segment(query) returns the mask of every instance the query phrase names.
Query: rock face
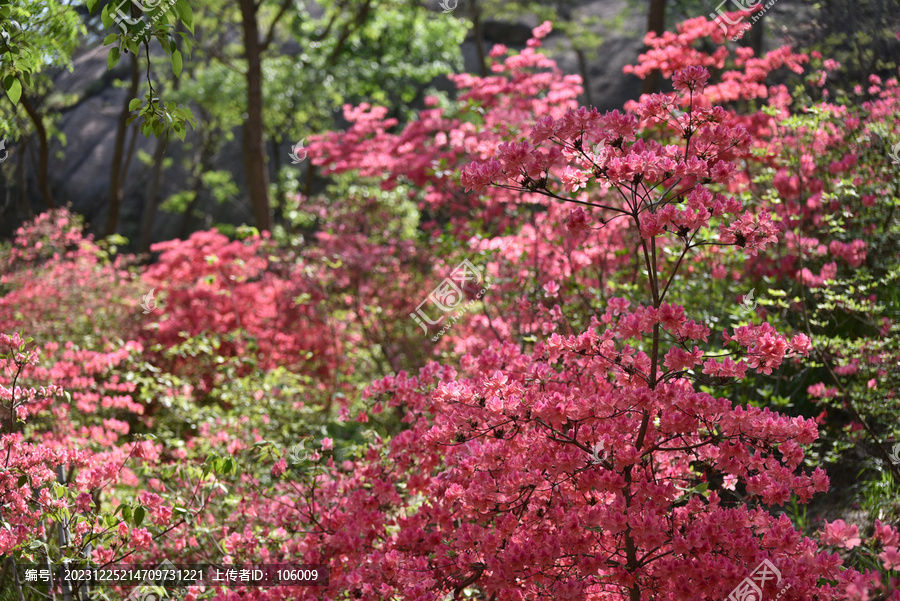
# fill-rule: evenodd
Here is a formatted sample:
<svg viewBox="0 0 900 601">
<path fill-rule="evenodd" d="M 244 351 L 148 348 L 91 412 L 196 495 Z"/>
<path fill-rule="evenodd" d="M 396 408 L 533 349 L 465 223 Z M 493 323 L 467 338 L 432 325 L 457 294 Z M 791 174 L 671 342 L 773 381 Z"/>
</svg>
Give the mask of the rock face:
<svg viewBox="0 0 900 601">
<path fill-rule="evenodd" d="M 646 28 L 646 16 L 641 9 L 637 10 L 626 0 L 595 0 L 580 3 L 576 11 L 572 11 L 572 20 L 594 17 L 609 21 L 622 14 L 626 15 L 622 26 L 619 30 L 597 29 L 604 39 L 602 45 L 586 56 L 586 76 L 593 105 L 602 111 L 620 108 L 626 100 L 637 98 L 640 93 L 640 82 L 636 77 L 622 74 L 622 68 L 627 64 L 633 63 L 643 48 L 643 39 Z M 531 36 L 531 30 L 539 24 L 537 18 L 501 18 L 484 19 L 482 25 L 485 53 L 495 44 L 503 44 L 512 49 L 521 50 Z M 557 62 L 564 72 L 581 75 L 577 55 L 566 37 L 555 30 L 544 41 L 542 49 Z M 479 71 L 476 44 L 471 32 L 462 47 L 466 70 L 475 74 Z"/>
<path fill-rule="evenodd" d="M 76 59 L 74 73 L 62 72 L 54 80 L 59 90 L 77 95 L 81 100 L 62 114 L 59 126 L 67 141 L 66 147 L 54 140 L 51 149 L 50 185 L 58 205 L 71 204 L 75 211 L 85 216 L 91 232 L 101 235 L 105 225 L 109 200 L 110 172 L 118 117 L 126 100 L 126 90 L 113 85 L 115 79 L 127 80 L 129 76 L 129 57 L 125 55 L 112 73 L 106 71 L 106 49 L 97 42 Z M 635 61 L 642 49 L 646 20 L 642 2 L 637 8 L 627 0 L 597 0 L 580 4 L 572 13 L 574 17 L 595 16 L 608 20 L 627 11 L 622 28 L 602 32 L 604 43 L 591 55 L 586 55 L 585 68 L 593 104 L 602 111 L 621 107 L 625 101 L 640 96 L 640 82 L 636 77 L 622 74 L 622 67 Z M 233 141 L 215 151 L 215 168 L 230 172 L 240 191 L 237 196 L 240 201 L 231 205 L 219 205 L 207 194 L 201 194 L 195 210 L 206 217 L 201 219 L 157 212 L 153 230 L 153 241 L 179 237 L 190 231 L 217 223 L 253 223 L 245 188 L 244 167 L 241 159 L 240 132 L 236 132 Z M 45 205 L 37 190 L 35 142 L 28 140 L 23 170 L 14 167 L 24 146 L 21 141 L 7 140 L 10 156 L 16 159 L 0 165 L 0 236 L 7 237 L 28 216 L 20 201 L 19 181 L 24 178 L 30 211 L 41 212 Z M 134 250 L 139 234 L 144 205 L 150 190 L 152 167 L 138 159 L 139 151 L 152 156 L 157 141 L 138 134 L 134 144 L 134 154 L 125 177 L 125 192 L 118 232 L 129 238 Z M 538 19 L 529 17 L 518 19 L 493 18 L 482 21 L 485 53 L 497 42 L 514 49 L 522 49 Z M 160 199 L 191 186 L 183 166 L 186 151 L 180 141 L 174 138 L 169 144 L 164 157 L 174 159 L 164 175 Z M 580 74 L 579 61 L 568 40 L 558 32 L 552 32 L 542 47 L 568 73 Z M 476 44 L 471 34 L 461 47 L 466 71 L 479 73 Z M 289 161 L 290 143 L 277 147 L 281 164 Z M 778 0 L 777 10 L 785 12 L 792 0 Z M 186 141 L 197 143 L 197 133 L 189 129 Z M 269 168 L 273 169 L 274 157 L 269 156 Z M 129 135 L 126 148 L 132 143 Z"/>
</svg>

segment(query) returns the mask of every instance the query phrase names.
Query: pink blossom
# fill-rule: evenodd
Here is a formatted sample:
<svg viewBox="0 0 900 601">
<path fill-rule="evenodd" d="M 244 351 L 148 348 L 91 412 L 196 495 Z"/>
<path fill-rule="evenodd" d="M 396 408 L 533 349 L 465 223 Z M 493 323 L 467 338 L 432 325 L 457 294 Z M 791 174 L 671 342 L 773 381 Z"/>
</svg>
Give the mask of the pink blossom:
<svg viewBox="0 0 900 601">
<path fill-rule="evenodd" d="M 675 89 L 684 92 L 697 92 L 703 89 L 709 79 L 709 74 L 708 70 L 701 66 L 692 66 L 681 70 L 674 74 L 672 80 L 672 84 Z"/>
<path fill-rule="evenodd" d="M 552 117 L 548 115 L 537 121 L 533 127 L 531 133 L 531 139 L 534 144 L 540 144 L 554 135 L 555 131 L 554 121 Z"/>
<path fill-rule="evenodd" d="M 569 192 L 574 192 L 586 186 L 588 179 L 588 173 L 567 165 L 563 170 L 561 177 L 565 190 Z"/>
<path fill-rule="evenodd" d="M 493 58 L 497 58 L 507 53 L 508 49 L 505 45 L 501 44 L 495 44 L 490 51 L 489 56 Z"/>
<path fill-rule="evenodd" d="M 792 350 L 796 353 L 804 356 L 808 355 L 811 349 L 811 340 L 804 334 L 797 334 L 791 339 L 790 344 Z"/>
<path fill-rule="evenodd" d="M 839 546 L 849 550 L 861 544 L 857 525 L 847 526 L 844 521 L 840 519 L 830 523 L 826 523 L 820 538 L 821 544 Z"/>
<path fill-rule="evenodd" d="M 132 539 L 132 543 L 136 549 L 148 549 L 152 541 L 152 537 L 146 528 L 137 528 L 131 531 Z"/>
<path fill-rule="evenodd" d="M 874 534 L 876 540 L 880 542 L 884 547 L 897 546 L 900 544 L 900 535 L 894 526 L 883 524 L 880 520 L 876 519 L 875 522 Z"/>
<path fill-rule="evenodd" d="M 536 39 L 542 39 L 548 35 L 552 30 L 552 22 L 548 20 L 543 22 L 542 24 L 532 30 L 532 36 Z"/>
<path fill-rule="evenodd" d="M 491 184 L 498 180 L 502 169 L 500 162 L 494 159 L 492 159 L 485 163 L 479 163 L 475 162 L 464 167 L 462 171 L 461 182 L 466 191 L 473 190 L 480 191 Z"/>
<path fill-rule="evenodd" d="M 897 546 L 889 546 L 884 548 L 883 552 L 878 555 L 879 559 L 883 562 L 885 570 L 896 570 L 900 569 L 900 553 Z"/>
<path fill-rule="evenodd" d="M 566 220 L 566 227 L 573 235 L 583 231 L 589 231 L 590 229 L 587 215 L 582 207 L 578 207 L 571 210 Z"/>
<path fill-rule="evenodd" d="M 83 513 L 89 513 L 93 500 L 92 496 L 88 493 L 80 493 L 76 499 L 76 511 Z"/>
</svg>

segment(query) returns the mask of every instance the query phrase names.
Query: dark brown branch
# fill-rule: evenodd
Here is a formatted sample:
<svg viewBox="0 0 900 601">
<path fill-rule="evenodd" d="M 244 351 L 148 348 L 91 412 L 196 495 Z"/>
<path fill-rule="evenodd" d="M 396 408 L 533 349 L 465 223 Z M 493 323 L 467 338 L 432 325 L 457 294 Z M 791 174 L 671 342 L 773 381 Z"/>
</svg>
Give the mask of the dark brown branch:
<svg viewBox="0 0 900 601">
<path fill-rule="evenodd" d="M 264 40 L 260 46 L 260 51 L 265 51 L 269 46 L 271 44 L 276 26 L 291 4 L 291 0 L 284 0 L 280 7 L 279 11 L 275 17 L 267 34 L 266 35 Z"/>
<path fill-rule="evenodd" d="M 49 185 L 48 174 L 49 152 L 49 145 L 48 134 L 43 119 L 32 102 L 28 97 L 28 95 L 23 92 L 20 98 L 20 102 L 34 125 L 36 131 L 38 136 L 39 146 L 38 186 L 41 193 L 48 208 L 52 209 L 56 207 Z"/>
</svg>

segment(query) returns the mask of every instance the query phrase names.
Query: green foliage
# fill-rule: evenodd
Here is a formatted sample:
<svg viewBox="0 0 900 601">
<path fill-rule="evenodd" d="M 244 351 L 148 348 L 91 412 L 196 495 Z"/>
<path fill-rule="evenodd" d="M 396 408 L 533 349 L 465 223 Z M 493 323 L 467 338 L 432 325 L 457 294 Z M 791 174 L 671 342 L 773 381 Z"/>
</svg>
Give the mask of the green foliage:
<svg viewBox="0 0 900 601">
<path fill-rule="evenodd" d="M 856 268 L 842 269 L 823 286 L 810 287 L 796 283 L 791 287 L 777 288 L 766 285 L 764 295 L 772 300 L 764 305 L 771 323 L 811 335 L 817 352 L 801 365 L 784 371 L 780 377 L 790 383 L 790 393 L 780 402 L 808 416 L 827 410 L 827 432 L 813 453 L 814 462 L 838 462 L 853 447 L 863 447 L 870 460 L 862 466 L 867 470 L 890 470 L 876 444 L 888 452 L 894 441 L 900 440 L 900 424 L 896 421 L 900 374 L 895 367 L 900 353 L 900 250 L 900 186 L 881 139 L 889 139 L 890 118 L 882 118 L 873 125 L 847 132 L 848 148 L 830 148 L 816 161 L 823 166 L 854 153 L 860 166 L 872 173 L 861 177 L 856 169 L 837 177 L 822 178 L 827 183 L 818 202 L 838 209 L 823 212 L 819 230 L 823 240 L 851 241 L 857 239 L 867 240 L 866 261 Z M 843 131 L 845 123 L 832 112 L 818 111 L 809 97 L 798 93 L 798 102 L 811 107 L 777 123 L 778 135 L 784 139 L 796 139 L 798 148 L 809 148 L 817 133 L 832 125 Z M 755 189 L 773 192 L 774 169 L 765 169 L 754 176 Z M 798 173 L 804 156 L 786 151 L 783 157 L 788 173 Z M 839 92 L 837 103 L 858 107 L 858 99 Z M 822 382 L 817 399 L 806 392 L 809 386 Z M 798 269 L 806 266 L 808 251 L 799 257 Z M 867 204 L 860 200 L 865 196 L 877 199 Z M 864 118 L 867 109 L 856 109 Z M 793 230 L 790 235 L 802 234 L 802 230 Z"/>
<path fill-rule="evenodd" d="M 0 0 L 0 82 L 10 103 L 0 101 L 0 138 L 10 134 L 17 139 L 31 133 L 22 103 L 23 95 L 32 99 L 31 106 L 44 106 L 45 126 L 50 137 L 56 137 L 64 142 L 55 125 L 57 117 L 54 110 L 63 104 L 64 96 L 51 88 L 47 71 L 56 68 L 72 69 L 72 56 L 86 31 L 73 5 L 56 0 Z M 50 96 L 49 101 L 36 102 L 35 97 Z"/>
<path fill-rule="evenodd" d="M 862 500 L 861 507 L 872 520 L 878 519 L 885 523 L 896 523 L 900 518 L 900 483 L 896 482 L 889 470 L 881 470 L 876 477 L 861 480 L 860 487 Z"/>
<path fill-rule="evenodd" d="M 291 27 L 292 39 L 301 46 L 301 55 L 294 57 L 293 73 L 286 73 L 284 89 L 290 93 L 284 112 L 299 112 L 297 121 L 320 119 L 345 103 L 357 104 L 363 102 L 385 105 L 393 98 L 395 104 L 408 104 L 417 96 L 417 84 L 427 83 L 439 75 L 460 69 L 462 65 L 459 48 L 466 32 L 466 26 L 461 20 L 432 13 L 421 8 L 412 9 L 406 2 L 387 0 L 373 3 L 350 2 L 349 7 L 336 4 L 329 5 L 324 15 L 316 19 L 310 12 L 302 12 Z M 326 104 L 314 109 L 311 103 L 322 98 Z"/>
<path fill-rule="evenodd" d="M 392 99 L 415 100 L 421 86 L 439 75 L 462 68 L 459 46 L 466 32 L 465 23 L 393 0 L 373 3 L 355 2 L 327 6 L 323 15 L 304 5 L 293 5 L 275 27 L 261 63 L 266 138 L 279 146 L 334 128 L 338 109 L 345 104 L 365 102 L 391 104 Z M 183 139 L 188 156 L 184 167 L 190 175 L 188 184 L 164 203 L 163 210 L 182 213 L 200 198 L 212 197 L 219 203 L 232 200 L 236 194 L 232 183 L 223 180 L 214 163 L 220 150 L 234 140 L 234 131 L 243 124 L 246 101 L 246 63 L 243 44 L 230 33 L 241 28 L 241 14 L 234 3 L 193 2 L 193 24 L 199 33 L 193 41 L 191 60 L 183 62 L 181 77 L 171 81 L 165 69 L 157 68 L 158 84 L 178 106 L 195 106 L 196 134 Z M 296 166 L 284 165 L 273 188 L 283 198 L 302 189 Z M 279 11 L 279 5 L 262 4 L 259 21 L 262 33 L 268 32 Z M 165 112 L 147 101 L 143 105 L 151 119 L 162 120 Z M 270 160 L 285 164 L 288 159 L 269 155 Z"/>
<path fill-rule="evenodd" d="M 891 0 L 867 0 L 863 2 L 852 0 L 830 0 L 815 4 L 816 11 L 814 19 L 799 31 L 792 34 L 797 46 L 808 52 L 815 50 L 841 64 L 841 68 L 829 77 L 830 89 L 850 89 L 855 85 L 868 86 L 868 79 L 873 73 L 885 77 L 896 76 L 900 43 L 895 34 L 900 30 L 900 17 L 896 3 Z"/>
<path fill-rule="evenodd" d="M 193 12 L 187 0 L 168 0 L 143 13 L 132 2 L 115 0 L 103 6 L 100 14 L 103 27 L 118 29 L 104 38 L 104 45 L 113 45 L 107 57 L 108 70 L 114 68 L 122 55 L 129 53 L 139 57 L 142 45 L 149 58 L 151 39 L 155 38 L 165 53 L 175 77 L 180 76 L 183 68 L 182 50 L 189 55 L 191 50 L 191 42 L 185 31 L 175 31 L 180 27 L 194 34 Z M 154 92 L 152 83 L 148 76 L 149 90 L 145 96 L 145 103 L 136 98 L 129 104 L 129 111 L 138 111 L 128 117 L 127 125 L 141 116 L 142 122 L 140 130 L 143 135 L 161 137 L 170 133 L 184 140 L 187 125 L 196 126 L 196 122 L 189 108 L 161 100 Z M 88 1 L 89 12 L 95 12 L 98 6 L 98 0 Z M 181 50 L 179 50 L 179 35 L 181 40 Z"/>
</svg>

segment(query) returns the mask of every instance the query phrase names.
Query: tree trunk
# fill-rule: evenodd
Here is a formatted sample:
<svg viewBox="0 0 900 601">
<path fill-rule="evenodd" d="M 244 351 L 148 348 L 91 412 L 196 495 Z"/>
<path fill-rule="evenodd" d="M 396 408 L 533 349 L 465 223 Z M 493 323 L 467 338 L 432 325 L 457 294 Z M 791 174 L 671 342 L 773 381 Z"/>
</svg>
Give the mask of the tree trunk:
<svg viewBox="0 0 900 601">
<path fill-rule="evenodd" d="M 47 207 L 51 209 L 56 208 L 49 185 L 48 175 L 49 153 L 49 143 L 47 131 L 43 121 L 42 115 L 38 111 L 27 95 L 23 93 L 20 98 L 20 102 L 34 125 L 38 136 L 39 146 L 38 177 L 38 187 Z"/>
<path fill-rule="evenodd" d="M 583 82 L 585 103 L 586 106 L 593 106 L 591 95 L 591 88 L 586 64 L 586 60 L 584 51 L 580 49 L 576 49 L 576 56 L 577 56 L 580 74 Z"/>
<path fill-rule="evenodd" d="M 753 26 L 750 31 L 749 40 L 749 45 L 752 49 L 754 53 L 754 56 L 759 57 L 762 55 L 763 40 L 764 34 L 764 27 L 765 19 L 759 19 Z"/>
<path fill-rule="evenodd" d="M 315 166 L 310 162 L 307 166 L 307 171 L 305 176 L 304 187 L 304 195 L 307 199 L 311 196 L 312 190 L 312 186 L 314 178 L 314 172 Z"/>
<path fill-rule="evenodd" d="M 27 141 L 23 139 L 20 146 L 21 147 L 20 156 L 16 166 L 18 182 L 18 186 L 19 202 L 22 213 L 27 221 L 33 217 L 27 190 L 27 180 L 25 176 L 24 159 L 26 155 Z"/>
<path fill-rule="evenodd" d="M 254 0 L 240 0 L 245 51 L 248 64 L 246 76 L 247 82 L 247 118 L 243 126 L 243 157 L 249 194 L 251 202 L 256 226 L 260 231 L 271 230 L 272 220 L 268 194 L 268 182 L 264 141 L 263 107 L 261 65 L 261 44 L 259 37 L 257 18 L 258 7 Z"/>
<path fill-rule="evenodd" d="M 649 0 L 647 28 L 647 32 L 654 32 L 658 35 L 662 35 L 665 30 L 665 20 L 666 0 Z M 641 92 L 643 94 L 652 94 L 659 91 L 661 82 L 661 74 L 659 70 L 654 70 L 644 79 Z"/>
<path fill-rule="evenodd" d="M 165 139 L 157 139 L 157 143 L 153 157 L 153 169 L 150 189 L 144 205 L 138 249 L 140 253 L 147 253 L 152 242 L 153 227 L 160 202 L 160 193 L 162 182 L 164 159 L 169 137 L 167 132 Z M 180 88 L 181 77 L 175 77 L 171 88 L 176 91 Z M 179 25 L 179 31 L 183 30 Z"/>
<path fill-rule="evenodd" d="M 471 0 L 471 15 L 473 23 L 473 30 L 479 62 L 479 70 L 481 77 L 487 77 L 486 56 L 480 18 L 480 10 L 477 4 L 477 0 Z"/>
<path fill-rule="evenodd" d="M 181 226 L 179 232 L 179 237 L 183 240 L 188 238 L 190 221 L 194 210 L 198 204 L 202 187 L 202 179 L 200 174 L 196 174 L 194 181 L 194 184 L 192 190 L 192 198 L 182 216 Z"/>
<path fill-rule="evenodd" d="M 131 80 L 128 92 L 125 96 L 122 109 L 119 116 L 113 154 L 110 184 L 110 200 L 108 216 L 105 231 L 106 237 L 115 234 L 120 214 L 123 197 L 124 182 L 126 177 L 127 167 L 130 162 L 126 160 L 125 151 L 125 144 L 128 126 L 126 122 L 130 113 L 129 106 L 131 100 L 137 97 L 138 93 L 139 78 L 138 57 L 130 53 L 131 63 Z"/>
<path fill-rule="evenodd" d="M 276 205 L 274 213 L 273 223 L 283 225 L 286 211 L 286 192 L 284 183 L 284 179 L 281 175 L 281 158 L 279 152 L 279 145 L 277 141 L 272 138 L 271 143 L 273 162 L 273 171 L 275 175 L 276 193 Z"/>
<path fill-rule="evenodd" d="M 210 163 L 214 150 L 210 137 L 204 137 L 201 132 L 201 140 L 195 152 L 192 162 L 194 166 L 191 175 L 193 179 L 191 200 L 182 215 L 179 237 L 182 239 L 188 239 L 190 220 L 196 207 L 199 202 L 200 194 L 203 188 L 202 174 L 212 170 Z"/>
<path fill-rule="evenodd" d="M 168 141 L 168 136 L 162 138 L 158 138 L 153 157 L 153 170 L 150 188 L 146 198 L 141 223 L 140 239 L 138 249 L 140 253 L 147 253 L 152 240 L 153 227 L 158 206 L 162 179 L 164 156 Z"/>
</svg>

